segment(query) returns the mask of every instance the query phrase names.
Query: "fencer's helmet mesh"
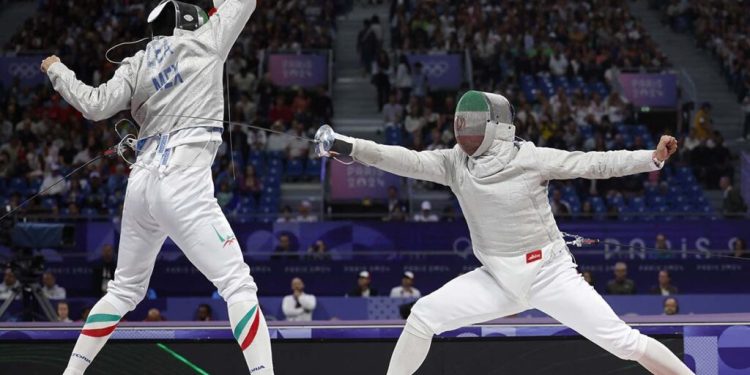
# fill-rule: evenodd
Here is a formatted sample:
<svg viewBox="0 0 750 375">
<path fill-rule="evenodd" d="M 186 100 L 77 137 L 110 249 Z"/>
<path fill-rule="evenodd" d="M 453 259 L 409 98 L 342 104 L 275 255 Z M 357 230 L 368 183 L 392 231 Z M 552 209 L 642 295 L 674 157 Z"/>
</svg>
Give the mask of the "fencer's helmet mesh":
<svg viewBox="0 0 750 375">
<path fill-rule="evenodd" d="M 454 130 L 457 142 L 464 152 L 471 156 L 479 156 L 489 145 L 488 138 L 495 138 L 494 127 L 490 122 L 512 124 L 513 118 L 513 110 L 508 100 L 501 95 L 476 91 L 471 90 L 465 93 L 460 99 L 457 105 L 454 122 Z"/>
<path fill-rule="evenodd" d="M 487 124 L 490 118 L 489 106 L 484 96 L 480 92 L 474 91 L 469 91 L 462 96 L 457 104 L 454 122 L 454 131 L 457 142 L 462 149 L 469 155 L 474 155 L 484 140 Z"/>
<path fill-rule="evenodd" d="M 171 31 L 175 28 L 191 31 L 196 30 L 208 22 L 208 15 L 200 6 L 183 2 L 171 0 L 162 0 L 152 11 L 148 17 L 148 23 L 150 24 L 155 35 L 172 35 Z"/>
</svg>

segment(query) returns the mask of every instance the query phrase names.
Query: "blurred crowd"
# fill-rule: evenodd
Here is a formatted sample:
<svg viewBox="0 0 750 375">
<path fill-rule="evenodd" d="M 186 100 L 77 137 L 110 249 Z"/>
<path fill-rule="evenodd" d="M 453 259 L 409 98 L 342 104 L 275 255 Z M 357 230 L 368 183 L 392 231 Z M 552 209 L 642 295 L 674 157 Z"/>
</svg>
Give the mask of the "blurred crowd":
<svg viewBox="0 0 750 375">
<path fill-rule="evenodd" d="M 240 183 L 215 186 L 217 190 L 239 196 L 259 193 L 263 186 L 259 177 L 265 171 L 254 171 L 258 167 L 265 169 L 266 165 L 250 165 L 246 162 L 250 154 L 263 156 L 270 152 L 281 161 L 280 169 L 291 159 L 306 159 L 310 150 L 306 143 L 295 142 L 292 136 L 304 133 L 324 122 L 329 122 L 333 114 L 333 105 L 326 87 L 308 89 L 276 87 L 260 66 L 267 52 L 282 51 L 298 52 L 310 49 L 330 49 L 335 35 L 335 11 L 332 1 L 322 1 L 312 5 L 292 0 L 284 0 L 258 7 L 232 50 L 226 64 L 228 77 L 231 119 L 274 129 L 282 134 L 270 135 L 238 126 L 223 134 L 225 141 L 217 157 L 214 176 L 230 173 Z M 0 200 L 14 206 L 27 197 L 49 186 L 63 175 L 82 165 L 118 141 L 112 127 L 115 121 L 129 115 L 124 112 L 112 120 L 94 123 L 84 119 L 48 86 L 26 87 L 17 82 L 0 90 Z M 150 9 L 143 2 L 86 0 L 74 2 L 47 0 L 39 3 L 39 9 L 10 39 L 3 49 L 8 53 L 56 54 L 85 83 L 95 86 L 106 82 L 118 67 L 105 59 L 105 53 L 110 47 L 123 42 L 136 41 L 149 35 L 146 16 Z M 116 157 L 88 165 L 81 174 L 54 187 L 44 200 L 35 201 L 27 208 L 27 212 L 79 215 L 116 214 L 121 207 L 129 169 L 127 164 Z M 131 46 L 118 47 L 109 57 L 117 61 L 145 47 L 145 41 Z M 210 1 L 203 1 L 204 8 L 210 8 Z"/>
<path fill-rule="evenodd" d="M 711 52 L 719 59 L 722 72 L 732 90 L 737 94 L 738 100 L 742 101 L 748 94 L 750 90 L 750 42 L 747 37 L 750 32 L 750 24 L 748 24 L 746 15 L 750 12 L 750 3 L 741 1 L 726 0 L 714 1 L 678 0 L 652 1 L 652 5 L 658 8 L 661 12 L 663 22 L 667 24 L 674 30 L 681 32 L 691 32 L 696 39 L 698 46 Z"/>
</svg>

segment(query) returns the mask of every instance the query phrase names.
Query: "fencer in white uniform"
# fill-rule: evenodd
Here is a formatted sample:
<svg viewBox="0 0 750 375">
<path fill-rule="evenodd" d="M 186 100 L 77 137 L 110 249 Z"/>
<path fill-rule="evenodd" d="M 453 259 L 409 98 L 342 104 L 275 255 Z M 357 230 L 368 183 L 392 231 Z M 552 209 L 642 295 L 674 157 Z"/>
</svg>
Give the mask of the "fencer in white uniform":
<svg viewBox="0 0 750 375">
<path fill-rule="evenodd" d="M 570 152 L 540 147 L 516 139 L 511 105 L 504 96 L 469 90 L 459 101 L 455 115 L 454 128 L 458 144 L 453 149 L 417 152 L 397 146 L 380 145 L 370 141 L 343 136 L 324 126 L 316 134 L 319 155 L 348 155 L 362 163 L 402 176 L 434 182 L 450 187 L 458 199 L 470 230 L 473 250 L 482 267 L 454 279 L 436 291 L 419 300 L 413 308 L 390 361 L 388 375 L 410 375 L 418 369 L 428 352 L 433 335 L 465 326 L 519 313 L 530 308 L 539 309 L 620 358 L 636 361 L 655 374 L 691 374 L 690 370 L 662 344 L 631 328 L 618 317 L 599 294 L 580 276 L 555 221 L 548 200 L 548 184 L 550 180 L 579 178 L 602 179 L 658 170 L 678 146 L 674 137 L 662 136 L 656 150 L 595 152 Z"/>
<path fill-rule="evenodd" d="M 215 0 L 216 13 L 209 18 L 206 12 L 195 5 L 174 1 L 164 0 L 150 13 L 148 21 L 152 26 L 153 37 L 144 50 L 124 60 L 110 81 L 95 88 L 78 81 L 75 74 L 54 56 L 45 60 L 42 65 L 57 92 L 88 119 L 97 120 L 105 119 L 128 108 L 139 126 L 138 157 L 129 177 L 124 205 L 119 253 L 114 279 L 109 283 L 107 293 L 91 310 L 72 353 L 65 374 L 83 374 L 124 316 L 144 298 L 157 255 L 166 237 L 170 237 L 182 250 L 190 261 L 214 284 L 227 303 L 232 330 L 242 350 L 250 373 L 254 375 L 273 374 L 269 333 L 258 303 L 257 287 L 244 260 L 239 244 L 214 195 L 211 166 L 221 141 L 222 122 L 163 116 L 175 114 L 223 120 L 223 64 L 237 38 L 255 9 L 256 0 Z"/>
</svg>

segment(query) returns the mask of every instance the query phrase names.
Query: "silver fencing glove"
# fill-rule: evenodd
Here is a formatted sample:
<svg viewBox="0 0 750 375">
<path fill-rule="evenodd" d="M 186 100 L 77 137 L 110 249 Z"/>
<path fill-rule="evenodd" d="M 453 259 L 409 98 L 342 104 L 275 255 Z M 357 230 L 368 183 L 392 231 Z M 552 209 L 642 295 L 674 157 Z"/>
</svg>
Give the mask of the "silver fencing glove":
<svg viewBox="0 0 750 375">
<path fill-rule="evenodd" d="M 323 125 L 318 130 L 315 135 L 314 139 L 317 145 L 315 149 L 317 157 L 329 157 L 337 155 L 351 156 L 353 149 L 355 139 L 353 138 L 336 133 L 329 125 Z"/>
</svg>

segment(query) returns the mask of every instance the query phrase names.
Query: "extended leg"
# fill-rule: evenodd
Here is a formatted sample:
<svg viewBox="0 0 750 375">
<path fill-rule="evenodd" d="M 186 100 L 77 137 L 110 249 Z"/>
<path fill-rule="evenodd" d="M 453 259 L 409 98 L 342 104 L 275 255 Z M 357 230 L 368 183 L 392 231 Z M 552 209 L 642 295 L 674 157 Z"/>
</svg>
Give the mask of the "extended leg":
<svg viewBox="0 0 750 375">
<path fill-rule="evenodd" d="M 258 302 L 256 285 L 245 262 L 237 239 L 213 195 L 213 186 L 210 168 L 190 168 L 186 171 L 168 174 L 162 181 L 161 195 L 155 204 L 159 207 L 157 216 L 160 221 L 176 244 L 181 248 L 187 257 L 216 287 L 227 303 L 233 333 L 241 348 L 251 374 L 264 375 L 273 374 L 273 366 L 269 332 Z"/>
<path fill-rule="evenodd" d="M 165 235 L 159 230 L 155 220 L 147 212 L 144 195 L 146 191 L 144 187 L 147 171 L 135 170 L 130 178 L 123 211 L 122 230 L 115 278 L 108 286 L 107 294 L 92 308 L 75 346 L 64 375 L 72 375 L 83 374 L 114 331 L 123 315 L 132 310 L 145 296 L 156 256 L 165 239 Z"/>
<path fill-rule="evenodd" d="M 526 309 L 510 297 L 500 285 L 483 269 L 476 269 L 451 281 L 436 291 L 418 301 L 413 308 L 410 316 L 394 350 L 389 366 L 387 375 L 411 375 L 419 368 L 427 355 L 433 335 L 465 326 L 515 314 Z"/>
<path fill-rule="evenodd" d="M 530 292 L 530 304 L 576 331 L 599 346 L 622 359 L 637 361 L 649 370 L 658 375 L 687 375 L 693 373 L 676 356 L 660 343 L 631 328 L 617 316 L 602 297 L 577 273 L 569 255 L 565 252 L 543 267 Z"/>
</svg>

